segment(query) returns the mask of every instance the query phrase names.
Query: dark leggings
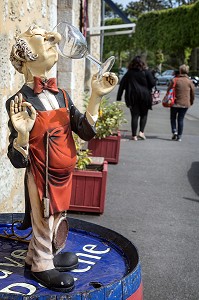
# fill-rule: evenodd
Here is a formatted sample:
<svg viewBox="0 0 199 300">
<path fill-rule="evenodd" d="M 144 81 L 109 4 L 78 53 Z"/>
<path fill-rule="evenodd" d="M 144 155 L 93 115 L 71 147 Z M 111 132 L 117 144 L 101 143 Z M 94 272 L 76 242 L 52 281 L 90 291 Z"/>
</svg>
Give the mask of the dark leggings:
<svg viewBox="0 0 199 300">
<path fill-rule="evenodd" d="M 132 136 L 136 136 L 137 134 L 138 120 L 140 116 L 139 128 L 140 127 L 140 132 L 144 132 L 144 130 L 146 125 L 148 112 L 148 108 L 142 109 L 144 108 L 139 107 L 138 105 L 134 105 L 130 110 L 131 114 L 131 122 Z"/>
<path fill-rule="evenodd" d="M 177 133 L 180 138 L 183 132 L 184 118 L 188 108 L 171 107 L 170 112 L 170 117 L 171 127 L 172 133 L 176 133 L 177 131 Z"/>
</svg>

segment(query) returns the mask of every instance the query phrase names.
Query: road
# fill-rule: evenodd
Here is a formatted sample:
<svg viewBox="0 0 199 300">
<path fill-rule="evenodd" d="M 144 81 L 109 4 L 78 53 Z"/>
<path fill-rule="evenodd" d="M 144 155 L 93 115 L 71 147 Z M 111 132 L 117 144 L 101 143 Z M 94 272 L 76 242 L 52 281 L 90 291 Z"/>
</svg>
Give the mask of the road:
<svg viewBox="0 0 199 300">
<path fill-rule="evenodd" d="M 135 244 L 139 252 L 141 265 L 144 290 L 144 300 L 199 300 L 199 286 L 198 282 L 199 272 L 199 165 L 199 105 L 198 92 L 195 102 L 186 117 L 182 142 L 171 141 L 171 132 L 169 118 L 169 109 L 163 108 L 160 104 L 155 106 L 149 113 L 146 129 L 147 141 L 131 141 L 130 116 L 129 110 L 125 108 L 125 114 L 128 121 L 122 128 L 122 138 L 120 152 L 120 160 L 118 165 L 108 165 L 108 178 L 106 196 L 105 212 L 99 216 L 91 214 L 68 214 L 73 217 L 89 221 L 111 229 L 123 235 Z M 110 95 L 111 102 L 116 99 L 117 88 Z M 163 95 L 166 87 L 160 87 Z"/>
</svg>

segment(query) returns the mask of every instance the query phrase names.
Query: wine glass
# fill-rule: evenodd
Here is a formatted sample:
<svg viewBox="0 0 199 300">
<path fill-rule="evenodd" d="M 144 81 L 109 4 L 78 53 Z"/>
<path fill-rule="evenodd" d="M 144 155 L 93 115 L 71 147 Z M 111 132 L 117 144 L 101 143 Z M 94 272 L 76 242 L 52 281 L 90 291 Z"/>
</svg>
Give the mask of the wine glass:
<svg viewBox="0 0 199 300">
<path fill-rule="evenodd" d="M 57 51 L 61 56 L 74 59 L 79 59 L 85 57 L 87 58 L 98 66 L 99 73 L 98 74 L 98 78 L 100 79 L 105 72 L 109 72 L 111 69 L 115 61 L 115 57 L 113 56 L 109 57 L 104 63 L 101 62 L 91 55 L 89 54 L 86 40 L 82 33 L 75 27 L 72 25 L 66 22 L 60 22 L 59 24 L 54 27 L 53 31 L 54 31 L 58 32 L 61 36 L 61 40 L 57 45 L 56 43 L 57 49 Z"/>
</svg>

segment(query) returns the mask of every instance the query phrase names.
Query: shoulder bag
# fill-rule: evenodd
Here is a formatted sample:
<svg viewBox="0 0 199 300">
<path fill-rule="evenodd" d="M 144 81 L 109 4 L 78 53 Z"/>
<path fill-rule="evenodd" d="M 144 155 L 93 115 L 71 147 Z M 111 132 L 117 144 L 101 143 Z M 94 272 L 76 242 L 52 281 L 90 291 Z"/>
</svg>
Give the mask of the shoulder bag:
<svg viewBox="0 0 199 300">
<path fill-rule="evenodd" d="M 162 105 L 165 107 L 172 107 L 174 105 L 175 101 L 175 88 L 177 80 L 177 78 L 174 78 L 173 83 L 173 84 L 172 88 L 169 89 L 164 97 L 162 101 Z"/>
<path fill-rule="evenodd" d="M 155 87 L 151 94 L 152 98 L 152 105 L 156 105 L 160 103 L 161 103 L 160 96 L 160 90 L 158 90 L 156 86 Z"/>
</svg>

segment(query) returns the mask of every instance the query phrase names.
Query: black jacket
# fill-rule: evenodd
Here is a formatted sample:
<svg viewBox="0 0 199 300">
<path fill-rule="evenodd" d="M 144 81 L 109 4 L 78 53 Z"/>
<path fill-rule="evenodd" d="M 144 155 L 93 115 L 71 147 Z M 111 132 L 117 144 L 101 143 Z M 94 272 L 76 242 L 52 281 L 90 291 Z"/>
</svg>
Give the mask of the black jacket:
<svg viewBox="0 0 199 300">
<path fill-rule="evenodd" d="M 152 88 L 155 86 L 155 80 L 152 74 L 149 70 L 146 70 L 142 71 L 138 69 L 132 69 L 127 71 L 127 72 L 123 77 L 120 83 L 117 96 L 117 101 L 121 101 L 122 96 L 124 89 L 125 91 L 125 102 L 127 106 L 127 107 L 131 108 L 135 105 L 139 105 L 144 108 L 148 108 L 151 109 L 152 102 L 151 93 Z"/>
</svg>

